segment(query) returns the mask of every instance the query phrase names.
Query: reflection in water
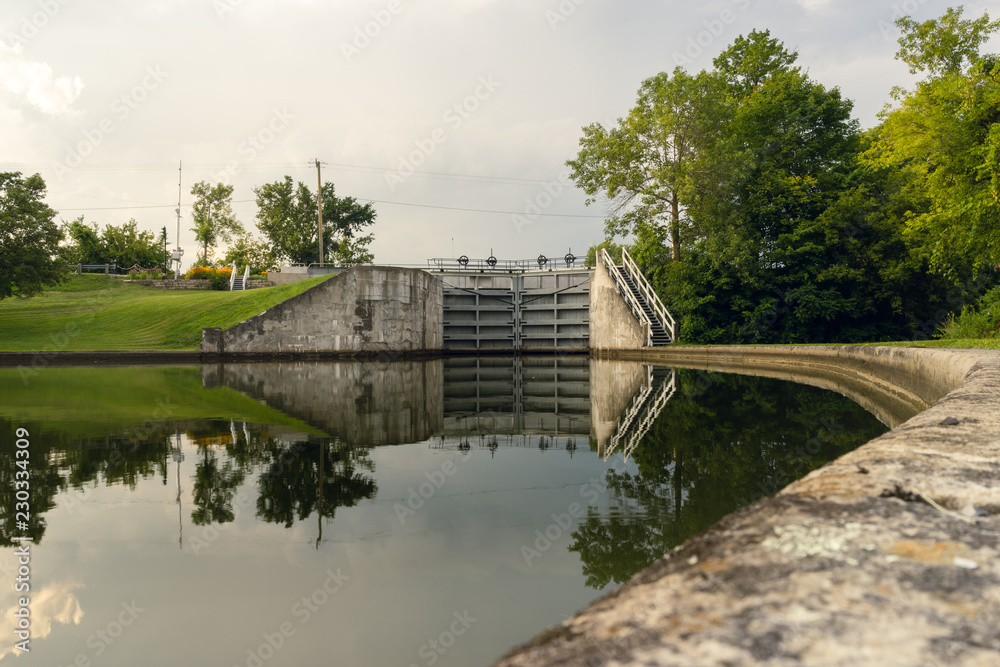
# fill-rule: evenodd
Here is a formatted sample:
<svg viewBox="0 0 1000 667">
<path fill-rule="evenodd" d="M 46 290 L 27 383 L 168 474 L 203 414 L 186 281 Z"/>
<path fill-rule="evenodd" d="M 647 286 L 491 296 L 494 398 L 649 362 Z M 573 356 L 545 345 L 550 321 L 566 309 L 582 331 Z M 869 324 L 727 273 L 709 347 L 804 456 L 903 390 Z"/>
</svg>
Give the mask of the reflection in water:
<svg viewBox="0 0 1000 667">
<path fill-rule="evenodd" d="M 51 568 L 84 582 L 103 577 L 99 564 L 77 570 L 79 559 L 116 562 L 114 576 L 130 583 L 74 589 L 73 605 L 51 612 L 68 643 L 51 664 L 68 664 L 87 637 L 73 634 L 83 609 L 113 607 L 152 584 L 120 574 L 139 549 L 177 588 L 178 606 L 206 585 L 219 587 L 206 612 L 227 618 L 253 642 L 269 627 L 256 628 L 252 611 L 309 593 L 330 566 L 350 563 L 357 592 L 343 592 L 341 614 L 357 621 L 344 627 L 350 664 L 409 664 L 435 624 L 482 595 L 476 613 L 497 616 L 473 629 L 482 637 L 443 656 L 438 664 L 483 664 L 538 628 L 557 622 L 610 584 L 621 583 L 683 541 L 758 497 L 769 494 L 885 430 L 878 421 L 836 393 L 779 381 L 574 357 L 489 357 L 394 363 L 254 364 L 158 369 L 45 369 L 29 392 L 13 391 L 0 370 L 0 544 L 27 533 L 65 559 Z M 32 431 L 29 529 L 15 525 L 13 430 L 19 426 Z M 544 552 L 534 540 L 576 502 L 585 507 Z M 363 633 L 387 622 L 418 632 L 397 647 Z M 197 663 L 242 664 L 239 645 L 220 648 Z M 321 654 L 331 628 L 300 644 Z M 539 557 L 525 563 L 523 545 L 532 545 Z M 183 664 L 180 653 L 164 656 L 162 664 Z M 276 576 L 284 582 L 277 592 L 263 584 Z M 116 530 L 140 515 L 142 527 Z M 64 406 L 38 416 L 36 405 Z M 77 552 L 93 533 L 103 540 Z M 170 555 L 156 550 L 164 534 Z M 160 614 L 173 609 L 168 601 L 159 602 Z"/>
</svg>

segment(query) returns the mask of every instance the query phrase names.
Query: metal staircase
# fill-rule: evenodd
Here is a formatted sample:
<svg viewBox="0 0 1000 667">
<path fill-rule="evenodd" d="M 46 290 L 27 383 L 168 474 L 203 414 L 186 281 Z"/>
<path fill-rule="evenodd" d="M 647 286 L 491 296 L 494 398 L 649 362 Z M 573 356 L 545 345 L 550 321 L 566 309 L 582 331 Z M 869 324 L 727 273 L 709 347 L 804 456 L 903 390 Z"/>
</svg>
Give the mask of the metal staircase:
<svg viewBox="0 0 1000 667">
<path fill-rule="evenodd" d="M 242 276 L 237 275 L 235 262 L 232 263 L 232 271 L 230 281 L 230 291 L 241 291 L 245 290 L 249 274 L 249 264 L 246 268 Z"/>
<path fill-rule="evenodd" d="M 626 462 L 676 391 L 676 375 L 672 368 L 646 366 L 646 377 L 644 385 L 634 397 L 620 420 L 607 448 L 603 453 L 603 457 L 606 461 L 616 449 L 621 448 Z"/>
<path fill-rule="evenodd" d="M 626 249 L 622 247 L 622 258 L 623 262 L 621 266 L 615 265 L 607 250 L 601 247 L 599 255 L 605 267 L 638 321 L 643 325 L 647 333 L 646 347 L 669 345 L 676 341 L 677 326 L 675 320 L 666 309 L 643 274 L 628 253 Z"/>
</svg>

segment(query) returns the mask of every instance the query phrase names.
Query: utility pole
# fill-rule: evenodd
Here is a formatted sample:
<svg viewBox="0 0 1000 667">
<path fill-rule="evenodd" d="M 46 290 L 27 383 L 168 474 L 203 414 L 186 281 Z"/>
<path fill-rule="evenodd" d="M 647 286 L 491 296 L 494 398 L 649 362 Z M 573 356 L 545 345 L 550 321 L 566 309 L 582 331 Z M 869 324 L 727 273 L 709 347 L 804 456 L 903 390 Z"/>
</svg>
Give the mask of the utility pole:
<svg viewBox="0 0 1000 667">
<path fill-rule="evenodd" d="M 319 265 L 322 269 L 324 265 L 323 230 L 322 194 L 321 191 L 322 186 L 321 173 L 321 162 L 316 158 L 315 163 L 317 170 L 317 203 L 318 223 L 319 255 Z"/>
<path fill-rule="evenodd" d="M 176 210 L 177 218 L 177 231 L 176 242 L 177 246 L 172 259 L 177 261 L 177 268 L 175 272 L 174 280 L 177 280 L 181 264 L 181 258 L 183 251 L 179 245 L 180 233 L 181 209 L 182 187 L 182 160 L 179 164 L 178 201 L 178 205 Z"/>
</svg>

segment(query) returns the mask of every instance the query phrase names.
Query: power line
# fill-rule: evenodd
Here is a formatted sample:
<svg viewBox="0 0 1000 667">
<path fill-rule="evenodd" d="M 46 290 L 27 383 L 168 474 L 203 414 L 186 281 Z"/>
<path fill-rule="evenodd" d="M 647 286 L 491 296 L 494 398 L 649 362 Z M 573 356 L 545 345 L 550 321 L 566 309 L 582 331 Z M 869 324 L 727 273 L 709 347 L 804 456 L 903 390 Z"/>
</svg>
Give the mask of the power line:
<svg viewBox="0 0 1000 667">
<path fill-rule="evenodd" d="M 515 185 L 541 185 L 550 184 L 556 180 L 526 179 L 514 177 L 419 170 L 414 169 L 407 175 L 468 181 L 494 182 Z M 95 164 L 83 164 L 73 167 L 73 171 L 172 171 L 176 168 L 172 164 L 162 163 L 99 163 Z M 379 174 L 398 173 L 397 168 L 337 163 L 323 163 L 335 169 Z M 239 163 L 239 170 L 289 168 L 303 169 L 315 167 L 314 163 L 287 162 L 271 163 L 255 163 L 246 164 Z M 59 163 L 20 163 L 6 162 L 0 163 L 0 167 L 30 170 L 67 169 L 66 165 Z M 232 163 L 192 163 L 188 171 L 226 171 Z"/>
</svg>

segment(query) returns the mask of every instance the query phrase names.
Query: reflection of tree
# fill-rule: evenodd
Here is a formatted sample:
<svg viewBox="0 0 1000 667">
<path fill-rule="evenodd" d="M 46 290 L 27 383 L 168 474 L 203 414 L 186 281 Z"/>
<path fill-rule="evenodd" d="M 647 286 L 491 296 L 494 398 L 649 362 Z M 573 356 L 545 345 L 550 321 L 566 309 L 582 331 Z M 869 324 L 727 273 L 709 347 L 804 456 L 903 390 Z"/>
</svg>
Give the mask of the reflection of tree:
<svg viewBox="0 0 1000 667">
<path fill-rule="evenodd" d="M 29 436 L 28 458 L 17 459 L 16 454 L 16 427 L 7 420 L 0 419 L 0 546 L 9 546 L 16 544 L 11 537 L 30 536 L 39 544 L 47 526 L 42 514 L 54 507 L 54 500 L 63 484 L 57 466 L 49 455 L 52 448 L 33 428 L 28 428 Z M 18 521 L 17 512 L 26 510 L 24 506 L 18 507 L 17 502 L 27 502 L 27 528 L 18 528 Z M 28 497 L 26 501 L 18 501 L 17 494 L 18 490 L 27 491 Z M 17 487 L 16 481 L 24 482 L 26 476 L 28 484 Z M 19 466 L 17 461 L 27 461 Z"/>
<path fill-rule="evenodd" d="M 378 488 L 373 478 L 361 473 L 359 469 L 374 472 L 374 466 L 366 450 L 353 448 L 343 442 L 317 443 L 299 442 L 289 445 L 282 445 L 276 441 L 272 443 L 270 464 L 259 478 L 260 493 L 257 503 L 257 514 L 266 521 L 283 524 L 289 528 L 296 519 L 305 521 L 315 510 L 332 519 L 337 507 L 353 507 L 359 500 L 373 498 Z"/>
<path fill-rule="evenodd" d="M 857 405 L 832 392 L 764 378 L 718 375 L 678 370 L 678 391 L 633 453 L 638 473 L 607 471 L 608 509 L 589 508 L 587 518 L 573 534 L 572 551 L 579 552 L 589 587 L 601 588 L 613 581 L 620 584 L 676 546 L 733 511 L 765 495 L 769 495 L 816 468 L 884 432 L 885 428 Z"/>
<path fill-rule="evenodd" d="M 215 453 L 205 446 L 200 448 L 203 456 L 196 466 L 193 501 L 196 507 L 192 514 L 192 520 L 195 525 L 206 525 L 212 523 L 230 523 L 235 518 L 232 503 L 236 490 L 243 482 L 245 476 L 243 471 L 234 466 L 234 462 L 228 459 L 221 467 Z"/>
</svg>

